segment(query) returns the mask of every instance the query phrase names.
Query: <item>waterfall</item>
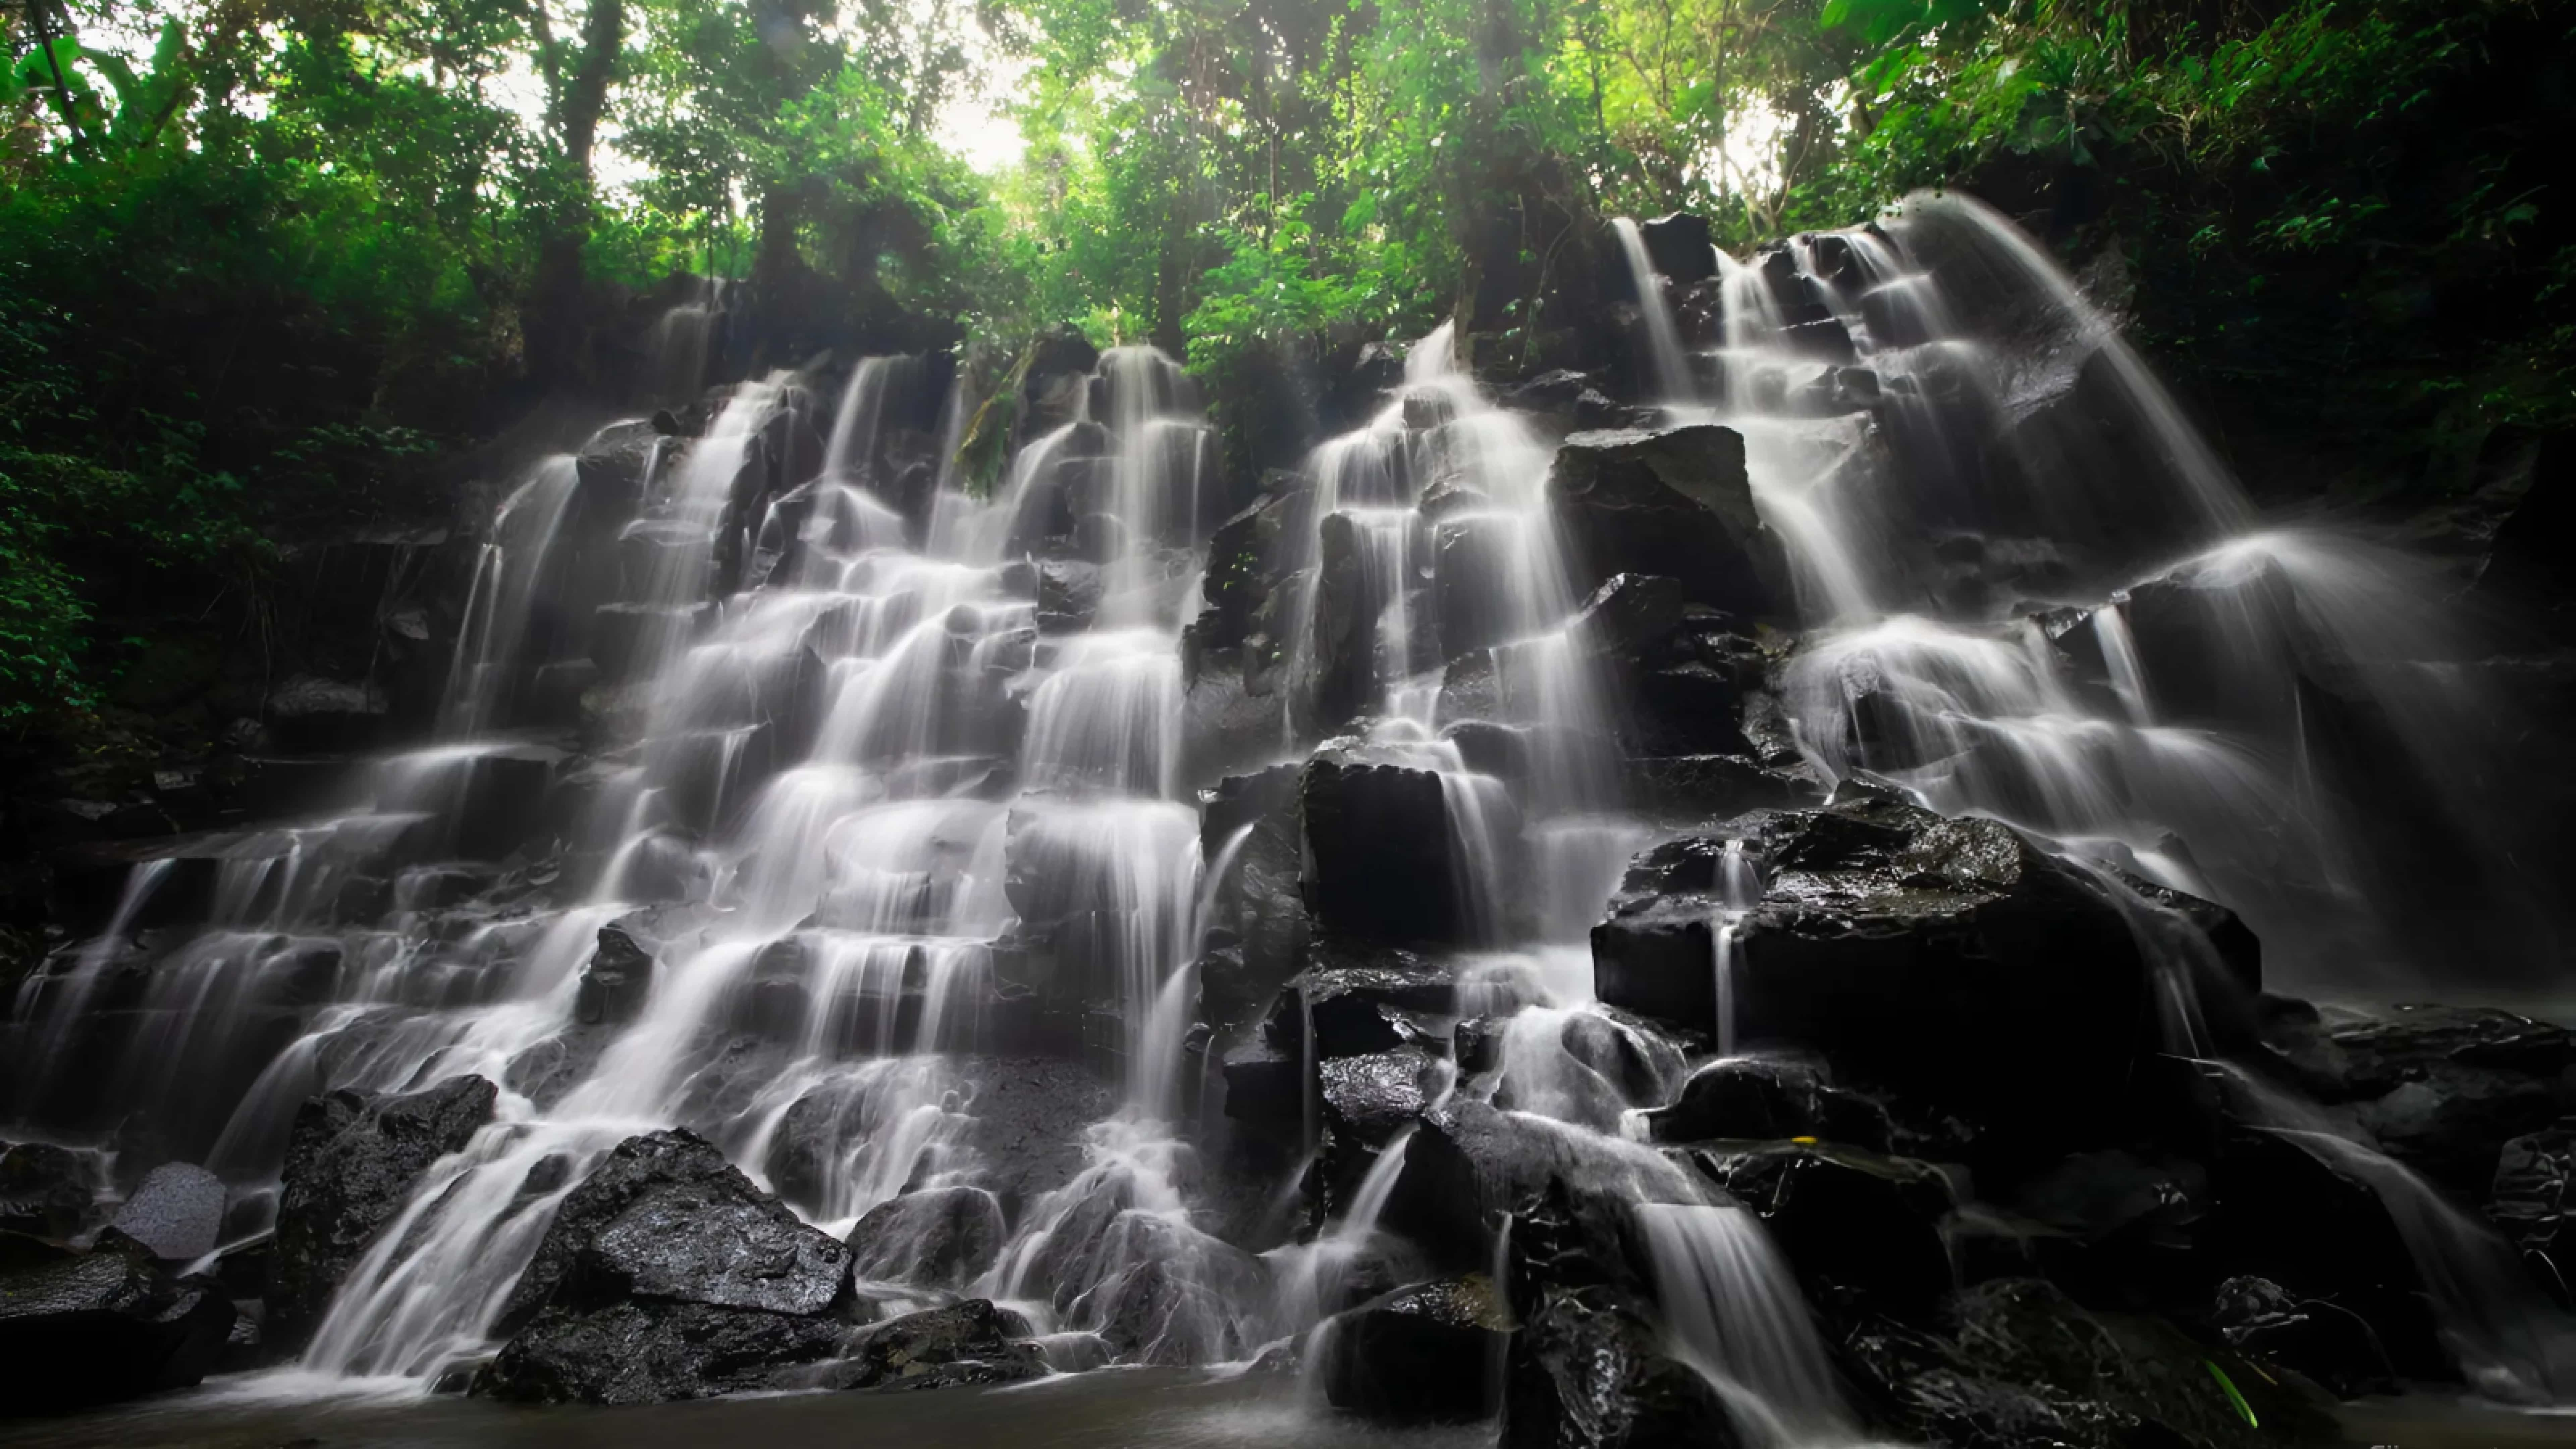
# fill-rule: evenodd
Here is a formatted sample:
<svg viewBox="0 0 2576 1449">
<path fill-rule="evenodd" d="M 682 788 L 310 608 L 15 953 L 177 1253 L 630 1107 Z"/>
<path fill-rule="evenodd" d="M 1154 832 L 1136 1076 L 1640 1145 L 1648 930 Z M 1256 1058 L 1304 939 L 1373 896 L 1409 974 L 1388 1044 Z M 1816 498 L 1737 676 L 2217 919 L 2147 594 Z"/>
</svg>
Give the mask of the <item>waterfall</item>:
<svg viewBox="0 0 2576 1449">
<path fill-rule="evenodd" d="M 1654 1273 L 1654 1286 L 1678 1357 L 1717 1386 L 1739 1424 L 1757 1444 L 1787 1449 L 1791 1446 L 1857 1442 L 1860 1436 L 1842 1401 L 1830 1361 L 1794 1278 L 1757 1219 L 1741 1206 L 1643 1203 L 1635 1209 Z"/>
<path fill-rule="evenodd" d="M 1694 393 L 1673 315 L 1637 222 L 1620 216 L 1612 221 L 1634 287 L 1646 337 L 1648 359 L 1656 399 L 1665 402 L 1688 401 Z"/>
<path fill-rule="evenodd" d="M 475 577 L 469 591 L 465 626 L 459 630 L 442 722 L 447 733 L 464 736 L 487 729 L 509 704 L 508 693 L 516 684 L 509 674 L 526 666 L 522 647 L 545 584 L 547 566 L 555 557 L 554 543 L 578 484 L 576 458 L 560 456 L 545 460 L 509 497 L 497 512 L 489 539 L 478 551 Z"/>
<path fill-rule="evenodd" d="M 1443 1112 L 1497 1117 L 1565 1180 L 1618 1202 L 1629 1304 L 1763 1446 L 1857 1443 L 1860 1422 L 1765 1222 L 1641 1139 L 1708 1060 L 1764 1048 L 1775 977 L 1756 978 L 1776 820 L 1654 793 L 1668 764 L 1715 761 L 1782 788 L 1872 778 L 1952 816 L 2002 819 L 2057 853 L 2128 917 L 2149 963 L 2162 1049 L 2228 1076 L 2216 949 L 2140 880 L 2234 907 L 2296 973 L 2357 979 L 2411 909 L 2345 798 L 2381 767 L 2423 775 L 2426 821 L 2468 834 L 2508 783 L 2487 778 L 2456 630 L 2421 565 L 2375 541 L 2318 527 L 2257 531 L 2235 480 L 2099 307 L 2025 237 L 1975 202 L 1916 198 L 1883 225 L 1728 257 L 1677 316 L 1635 222 L 1613 224 L 1640 307 L 1646 401 L 1668 421 L 1740 432 L 1752 505 L 1788 552 L 1794 597 L 1737 618 L 1692 596 L 1639 657 L 1549 493 L 1564 418 L 1503 404 L 1462 367 L 1454 323 L 1413 342 L 1383 399 L 1266 500 L 1260 642 L 1211 643 L 1210 535 L 1249 500 L 1178 361 L 1129 345 L 1023 385 L 1035 418 L 986 499 L 956 477 L 967 389 L 930 396 L 939 359 L 858 357 L 824 420 L 812 378 L 780 373 L 700 395 L 721 298 L 674 310 L 654 383 L 679 410 L 528 467 L 453 569 L 465 588 L 412 744 L 359 759 L 303 814 L 138 852 L 98 935 L 65 947 L 15 993 L 6 1105 L 101 1143 L 131 1120 L 224 1177 L 232 1236 L 271 1226 L 298 1107 L 320 1091 L 411 1092 L 471 1073 L 499 1085 L 493 1121 L 427 1172 L 341 1284 L 301 1360 L 311 1373 L 429 1387 L 491 1357 L 516 1283 L 583 1175 L 634 1134 L 686 1125 L 809 1223 L 848 1236 L 912 1193 L 952 1192 L 992 1240 L 973 1266 L 927 1282 L 917 1228 L 857 1251 L 865 1290 L 892 1303 L 989 1296 L 1026 1315 L 1064 1361 L 1208 1366 L 1323 1333 L 1384 1266 L 1478 1272 L 1498 1201 L 1469 1203 L 1471 1248 L 1395 1241 L 1428 1174 L 1462 1172 Z M 1316 913 L 1254 973 L 1251 901 L 1314 822 L 1320 768 L 1221 832 L 1197 735 L 1219 652 L 1232 647 L 1264 763 L 1327 757 L 1405 778 L 1404 816 L 1351 828 L 1417 831 L 1419 934 L 1343 940 L 1318 903 L 1317 832 L 1286 906 Z M 2408 1243 L 2457 1359 L 2482 1393 L 2540 1402 L 2576 1381 L 2570 1338 L 2494 1236 L 2346 1123 L 2246 1080 L 2251 1122 L 2371 1190 Z M 1714 1040 L 1593 1000 L 1592 932 L 1635 861 L 1688 820 L 1721 848 L 1674 930 L 1707 943 Z M 1642 671 L 1668 671 L 1741 735 L 1645 745 Z M 1302 1234 L 1242 1228 L 1238 1198 L 1313 1192 Z M 1382 1073 L 1364 1127 L 1318 1084 L 1342 1071 Z M 1293 1072 L 1268 1141 L 1227 1113 Z M 1413 998 L 1351 1024 L 1349 982 Z"/>
</svg>

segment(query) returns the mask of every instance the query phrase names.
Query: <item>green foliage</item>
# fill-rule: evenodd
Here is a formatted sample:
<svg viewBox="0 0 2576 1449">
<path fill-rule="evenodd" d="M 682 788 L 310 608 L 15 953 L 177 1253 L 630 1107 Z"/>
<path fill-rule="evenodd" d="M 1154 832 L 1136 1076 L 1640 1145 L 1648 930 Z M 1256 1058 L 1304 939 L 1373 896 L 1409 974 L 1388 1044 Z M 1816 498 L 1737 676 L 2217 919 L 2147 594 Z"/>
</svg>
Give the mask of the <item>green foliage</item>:
<svg viewBox="0 0 2576 1449">
<path fill-rule="evenodd" d="M 1697 208 L 1731 249 L 1863 218 L 1917 187 L 1963 185 L 2051 224 L 2061 244 L 2127 257 L 2139 330 L 2208 397 L 2258 399 L 2268 417 L 2401 453 L 2466 446 L 2498 423 L 2562 427 L 2576 415 L 2576 268 L 2553 170 L 2570 18 L 2517 0 L 2303 0 L 2180 8 L 2110 0 L 861 0 L 308 0 L 33 0 L 0 73 L 0 652 L 0 713 L 19 720 L 92 698 L 122 639 L 148 632 L 114 582 L 133 567 L 191 581 L 192 599 L 252 593 L 265 540 L 415 511 L 427 458 L 493 423 L 488 400 L 559 384 L 545 342 L 684 271 L 752 277 L 799 304 L 959 318 L 976 395 L 1003 399 L 1029 336 L 1070 322 L 1102 344 L 1154 340 L 1212 379 L 1254 387 L 1278 361 L 1462 318 L 1485 356 L 1536 357 L 1556 319 L 1538 310 L 1605 216 Z M 938 140 L 942 111 L 992 63 L 1026 151 L 999 175 L 974 174 Z M 969 477 L 998 471 L 1010 405 L 999 401 L 969 437 Z"/>
</svg>

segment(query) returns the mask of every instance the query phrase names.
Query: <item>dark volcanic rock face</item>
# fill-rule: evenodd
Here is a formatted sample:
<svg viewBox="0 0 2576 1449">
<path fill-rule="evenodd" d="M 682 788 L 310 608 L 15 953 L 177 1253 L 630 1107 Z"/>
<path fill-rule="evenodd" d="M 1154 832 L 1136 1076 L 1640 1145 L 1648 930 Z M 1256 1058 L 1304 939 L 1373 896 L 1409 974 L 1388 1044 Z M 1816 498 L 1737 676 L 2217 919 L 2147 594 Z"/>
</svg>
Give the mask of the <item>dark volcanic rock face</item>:
<svg viewBox="0 0 2576 1449">
<path fill-rule="evenodd" d="M 442 1156 L 462 1150 L 492 1117 L 498 1089 L 483 1078 L 467 1076 L 413 1094 L 372 1099 L 350 1090 L 308 1100 L 297 1114 L 284 1171 L 277 1227 L 277 1265 L 266 1330 L 271 1343 L 293 1343 L 318 1323 L 331 1296 L 379 1230 L 397 1214 L 429 1166 Z"/>
</svg>

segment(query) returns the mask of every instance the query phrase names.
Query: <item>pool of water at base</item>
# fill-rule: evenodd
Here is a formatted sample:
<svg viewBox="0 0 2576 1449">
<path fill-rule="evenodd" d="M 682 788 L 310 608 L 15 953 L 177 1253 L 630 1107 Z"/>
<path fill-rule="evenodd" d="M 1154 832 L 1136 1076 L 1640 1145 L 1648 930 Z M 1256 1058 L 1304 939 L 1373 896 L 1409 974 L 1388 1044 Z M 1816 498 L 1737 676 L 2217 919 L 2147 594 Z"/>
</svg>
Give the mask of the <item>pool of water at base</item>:
<svg viewBox="0 0 2576 1449">
<path fill-rule="evenodd" d="M 2348 1444 L 2364 1449 L 2561 1449 L 2576 1444 L 2576 1414 L 2566 1410 L 2524 1411 L 2464 1397 L 2425 1393 L 2363 1399 L 2340 1406 L 2338 1416 Z"/>
<path fill-rule="evenodd" d="M 321 1449 L 655 1449 L 742 1444 L 768 1449 L 844 1449 L 853 1444 L 896 1444 L 915 1449 L 1491 1449 L 1491 1425 L 1387 1429 L 1342 1416 L 1316 1403 L 1294 1375 L 1138 1368 L 1058 1377 L 1004 1388 L 784 1394 L 619 1409 L 514 1407 L 455 1397 L 421 1398 L 407 1381 L 387 1381 L 376 1394 L 345 1380 L 324 1384 L 290 1372 L 219 1379 L 194 1390 L 104 1410 L 0 1426 L 0 1446 L 31 1449 Z M 2539 1449 L 2576 1444 L 2576 1415 L 2526 1412 L 2430 1393 L 2355 1401 L 2339 1411 L 2346 1444 L 2356 1449 Z"/>
<path fill-rule="evenodd" d="M 1491 1426 L 1379 1430 L 1315 1404 L 1296 1376 L 1140 1368 L 1107 1370 L 993 1389 L 783 1394 L 631 1408 L 525 1408 L 454 1397 L 421 1398 L 410 1384 L 393 1381 L 373 1397 L 343 1379 L 336 1391 L 287 1373 L 216 1379 L 198 1389 L 104 1410 L 18 1423 L 0 1419 L 0 1446 L 52 1449 L 550 1449 L 656 1449 L 739 1444 L 768 1449 L 845 1449 L 854 1444 L 897 1444 L 907 1449 L 1318 1449 L 1376 1445 L 1376 1449 L 1489 1449 Z"/>
</svg>

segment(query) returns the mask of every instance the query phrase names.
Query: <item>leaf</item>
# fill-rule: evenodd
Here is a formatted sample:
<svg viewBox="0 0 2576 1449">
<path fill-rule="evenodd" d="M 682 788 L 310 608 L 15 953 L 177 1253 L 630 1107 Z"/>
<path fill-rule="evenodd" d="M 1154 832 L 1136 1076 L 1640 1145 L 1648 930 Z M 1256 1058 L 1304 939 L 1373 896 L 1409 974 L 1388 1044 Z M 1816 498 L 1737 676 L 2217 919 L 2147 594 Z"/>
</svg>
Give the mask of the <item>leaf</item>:
<svg viewBox="0 0 2576 1449">
<path fill-rule="evenodd" d="M 2252 1428 L 2260 1429 L 2259 1420 L 2250 1405 L 2228 1376 L 2214 1360 L 2205 1359 L 2204 1364 L 2212 1378 L 2217 1382 L 2234 1408 Z"/>
</svg>

